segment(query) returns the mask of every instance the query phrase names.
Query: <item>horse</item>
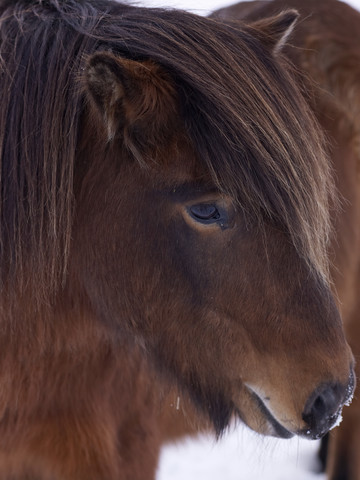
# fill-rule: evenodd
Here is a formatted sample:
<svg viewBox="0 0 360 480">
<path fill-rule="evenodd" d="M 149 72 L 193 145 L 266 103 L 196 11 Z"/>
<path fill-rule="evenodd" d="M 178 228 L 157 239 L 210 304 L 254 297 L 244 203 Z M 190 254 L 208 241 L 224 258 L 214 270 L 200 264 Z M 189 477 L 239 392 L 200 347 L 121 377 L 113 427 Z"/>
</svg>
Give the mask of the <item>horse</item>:
<svg viewBox="0 0 360 480">
<path fill-rule="evenodd" d="M 293 9 L 273 17 L 262 26 L 232 24 L 179 11 L 135 7 L 106 0 L 0 0 L 0 133 L 1 156 L 0 199 L 0 343 L 0 478 L 11 480 L 151 480 L 155 475 L 162 433 L 158 420 L 168 385 L 181 391 L 201 415 L 209 419 L 219 437 L 235 415 L 258 433 L 287 438 L 296 435 L 317 439 L 337 424 L 343 405 L 350 402 L 355 383 L 353 358 L 331 288 L 327 248 L 331 232 L 331 214 L 339 205 L 323 133 L 282 50 L 298 16 Z"/>
<path fill-rule="evenodd" d="M 334 0 L 274 0 L 270 1 L 253 1 L 234 5 L 214 12 L 213 17 L 231 22 L 239 19 L 256 27 L 266 25 L 267 18 L 289 8 L 295 8 L 301 16 L 283 53 L 291 62 L 307 79 L 306 85 L 308 102 L 328 140 L 328 153 L 337 187 L 342 199 L 341 213 L 333 217 L 333 235 L 328 248 L 331 264 L 332 288 L 344 323 L 347 336 L 356 358 L 360 355 L 359 304 L 359 243 L 360 233 L 359 224 L 360 212 L 358 172 L 360 157 L 360 83 L 360 13 L 344 3 Z M 344 419 L 340 427 L 325 438 L 320 451 L 320 456 L 330 480 L 360 480 L 360 461 L 358 453 L 358 447 L 360 440 L 360 403 L 357 395 L 349 410 L 344 412 Z"/>
</svg>

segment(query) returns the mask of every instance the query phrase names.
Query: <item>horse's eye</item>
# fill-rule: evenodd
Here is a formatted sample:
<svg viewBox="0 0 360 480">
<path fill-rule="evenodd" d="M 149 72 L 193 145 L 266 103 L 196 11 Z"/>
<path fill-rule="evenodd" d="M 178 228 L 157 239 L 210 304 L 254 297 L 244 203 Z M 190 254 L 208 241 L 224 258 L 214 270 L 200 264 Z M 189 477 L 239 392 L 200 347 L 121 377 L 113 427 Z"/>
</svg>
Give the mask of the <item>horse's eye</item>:
<svg viewBox="0 0 360 480">
<path fill-rule="evenodd" d="M 216 206 L 212 204 L 207 204 L 204 203 L 200 204 L 194 205 L 189 208 L 191 214 L 195 219 L 203 222 L 210 223 L 220 219 L 220 214 Z"/>
</svg>

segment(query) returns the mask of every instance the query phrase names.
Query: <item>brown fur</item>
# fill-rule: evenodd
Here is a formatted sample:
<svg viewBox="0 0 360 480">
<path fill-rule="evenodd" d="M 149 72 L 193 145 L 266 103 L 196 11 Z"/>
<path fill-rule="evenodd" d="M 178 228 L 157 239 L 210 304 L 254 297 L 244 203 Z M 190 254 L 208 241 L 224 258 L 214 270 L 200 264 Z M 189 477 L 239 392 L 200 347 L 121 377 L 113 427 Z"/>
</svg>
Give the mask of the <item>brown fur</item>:
<svg viewBox="0 0 360 480">
<path fill-rule="evenodd" d="M 1 194 L 0 477 L 5 479 L 78 480 L 148 480 L 154 477 L 162 430 L 158 418 L 166 383 L 176 388 L 206 417 L 220 436 L 234 413 L 259 433 L 286 436 L 297 434 L 318 437 L 330 428 L 352 390 L 352 357 L 327 280 L 328 261 L 329 205 L 337 203 L 329 164 L 324 152 L 322 134 L 280 50 L 296 18 L 294 11 L 261 24 L 233 26 L 182 12 L 134 8 L 106 1 L 17 1 L 0 2 L 1 97 Z M 337 396 L 319 424 L 307 414 L 315 398 L 321 402 L 325 387 Z M 218 216 L 212 221 L 191 214 L 199 208 L 215 208 Z"/>
<path fill-rule="evenodd" d="M 359 192 L 360 132 L 360 14 L 345 4 L 332 0 L 285 0 L 275 0 L 271 2 L 252 2 L 236 5 L 216 12 L 214 16 L 233 21 L 240 18 L 257 22 L 284 9 L 296 8 L 301 15 L 299 23 L 292 36 L 286 52 L 298 69 L 306 72 L 311 89 L 308 90 L 309 101 L 325 132 L 329 143 L 328 147 L 332 161 L 338 188 L 342 197 L 342 208 L 340 214 L 333 219 L 336 233 L 329 250 L 332 263 L 332 275 L 335 291 L 349 340 L 356 357 L 360 354 L 359 289 L 359 246 L 360 232 L 359 228 L 360 202 Z M 355 399 L 351 407 L 344 412 L 344 422 L 330 436 L 330 451 L 328 459 L 327 470 L 330 480 L 360 480 L 359 448 L 360 436 L 360 406 L 357 394 Z"/>
</svg>

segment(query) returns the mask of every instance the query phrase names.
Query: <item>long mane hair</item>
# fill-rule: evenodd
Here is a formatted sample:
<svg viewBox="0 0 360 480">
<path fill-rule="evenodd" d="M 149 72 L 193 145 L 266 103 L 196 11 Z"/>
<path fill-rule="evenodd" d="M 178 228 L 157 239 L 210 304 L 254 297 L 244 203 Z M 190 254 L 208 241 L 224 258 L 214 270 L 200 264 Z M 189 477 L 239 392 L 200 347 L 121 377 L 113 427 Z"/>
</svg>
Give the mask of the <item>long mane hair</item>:
<svg viewBox="0 0 360 480">
<path fill-rule="evenodd" d="M 226 26 L 217 21 L 180 11 L 138 8 L 103 0 L 1 0 L 0 5 L 0 99 L 0 151 L 1 159 L 0 196 L 0 261 L 2 286 L 13 285 L 22 292 L 30 281 L 38 299 L 45 299 L 55 292 L 65 279 L 70 249 L 73 215 L 76 208 L 73 187 L 77 153 L 84 99 L 79 80 L 88 56 L 97 51 L 111 51 L 123 57 L 139 60 L 150 58 L 163 66 L 173 78 L 178 92 L 182 118 L 200 161 L 204 162 L 218 188 L 233 198 L 249 217 L 261 224 L 268 221 L 286 231 L 299 252 L 313 269 L 326 279 L 328 270 L 326 248 L 329 231 L 329 202 L 333 186 L 328 163 L 323 151 L 323 140 L 315 121 L 281 57 L 272 55 L 248 26 Z"/>
</svg>

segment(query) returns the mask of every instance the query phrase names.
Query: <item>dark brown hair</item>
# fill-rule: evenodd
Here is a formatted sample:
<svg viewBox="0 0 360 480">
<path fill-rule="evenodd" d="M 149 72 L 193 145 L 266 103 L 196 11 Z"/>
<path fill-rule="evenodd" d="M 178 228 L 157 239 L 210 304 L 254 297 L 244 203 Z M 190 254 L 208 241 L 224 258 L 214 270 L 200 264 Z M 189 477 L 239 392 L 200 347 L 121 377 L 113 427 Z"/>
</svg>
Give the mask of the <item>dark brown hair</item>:
<svg viewBox="0 0 360 480">
<path fill-rule="evenodd" d="M 69 252 L 74 205 L 73 174 L 76 160 L 80 121 L 84 101 L 78 80 L 88 56 L 97 51 L 111 51 L 121 56 L 137 60 L 150 59 L 162 65 L 172 77 L 178 92 L 183 120 L 200 160 L 206 165 L 219 189 L 233 197 L 250 218 L 271 222 L 287 232 L 298 251 L 317 272 L 326 277 L 327 273 L 326 245 L 329 228 L 329 193 L 333 188 L 328 164 L 322 149 L 323 142 L 315 121 L 280 57 L 271 54 L 251 28 L 244 26 L 228 26 L 214 20 L 179 11 L 136 8 L 102 0 L 58 0 L 10 1 L 0 2 L 0 55 L 1 66 L 0 95 L 1 100 L 0 121 L 1 170 L 0 221 L 1 270 L 4 284 L 11 278 L 24 282 L 23 271 L 30 272 L 41 299 L 58 287 L 64 277 Z"/>
</svg>

